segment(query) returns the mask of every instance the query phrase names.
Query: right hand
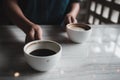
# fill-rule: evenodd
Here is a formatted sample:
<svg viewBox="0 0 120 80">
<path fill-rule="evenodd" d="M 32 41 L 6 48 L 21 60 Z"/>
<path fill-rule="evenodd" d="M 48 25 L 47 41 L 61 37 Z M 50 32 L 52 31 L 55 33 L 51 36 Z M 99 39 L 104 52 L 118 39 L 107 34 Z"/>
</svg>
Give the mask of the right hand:
<svg viewBox="0 0 120 80">
<path fill-rule="evenodd" d="M 42 39 L 42 30 L 40 26 L 36 24 L 32 24 L 32 25 L 28 27 L 29 28 L 25 30 L 26 36 L 25 42 L 27 43 L 34 40 L 38 40 Z"/>
</svg>

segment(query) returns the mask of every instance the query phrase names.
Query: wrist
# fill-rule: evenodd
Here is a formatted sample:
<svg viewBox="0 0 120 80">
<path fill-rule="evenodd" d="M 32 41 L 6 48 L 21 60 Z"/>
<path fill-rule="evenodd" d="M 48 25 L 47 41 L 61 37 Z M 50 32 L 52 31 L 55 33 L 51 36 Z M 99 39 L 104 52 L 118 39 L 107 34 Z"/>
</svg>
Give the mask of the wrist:
<svg viewBox="0 0 120 80">
<path fill-rule="evenodd" d="M 80 4 L 78 3 L 72 3 L 71 5 L 71 9 L 69 13 L 70 14 L 74 17 L 76 18 L 80 10 Z"/>
</svg>

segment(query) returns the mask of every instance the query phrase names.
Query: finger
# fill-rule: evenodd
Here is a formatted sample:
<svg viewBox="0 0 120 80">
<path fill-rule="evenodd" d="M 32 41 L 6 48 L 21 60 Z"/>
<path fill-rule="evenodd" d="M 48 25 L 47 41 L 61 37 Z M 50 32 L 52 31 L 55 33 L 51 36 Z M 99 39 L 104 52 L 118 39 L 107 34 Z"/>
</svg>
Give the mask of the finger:
<svg viewBox="0 0 120 80">
<path fill-rule="evenodd" d="M 72 19 L 72 23 L 77 23 L 77 19 L 72 17 L 71 21 Z"/>
<path fill-rule="evenodd" d="M 25 41 L 26 44 L 29 42 L 31 41 L 28 39 L 28 36 L 26 36 Z"/>
<path fill-rule="evenodd" d="M 74 18 L 73 24 L 74 23 L 79 23 L 76 21 L 78 20 Z"/>
<path fill-rule="evenodd" d="M 68 23 L 72 23 L 71 16 L 69 16 L 68 19 Z"/>
<path fill-rule="evenodd" d="M 38 28 L 35 32 L 35 40 L 41 40 L 42 38 L 42 30 L 39 25 Z"/>
<path fill-rule="evenodd" d="M 33 28 L 28 34 L 28 39 L 33 40 L 35 40 L 35 35 L 34 37 L 35 31 Z"/>
<path fill-rule="evenodd" d="M 26 35 L 26 39 L 25 42 L 27 43 L 31 41 L 35 40 L 34 35 L 35 34 L 34 30 L 32 30 Z"/>
<path fill-rule="evenodd" d="M 35 40 L 41 40 L 42 38 L 42 30 L 37 30 L 35 33 Z"/>
<path fill-rule="evenodd" d="M 30 42 L 34 40 L 31 40 L 29 36 L 26 36 L 25 43 L 28 44 L 26 43 Z"/>
</svg>

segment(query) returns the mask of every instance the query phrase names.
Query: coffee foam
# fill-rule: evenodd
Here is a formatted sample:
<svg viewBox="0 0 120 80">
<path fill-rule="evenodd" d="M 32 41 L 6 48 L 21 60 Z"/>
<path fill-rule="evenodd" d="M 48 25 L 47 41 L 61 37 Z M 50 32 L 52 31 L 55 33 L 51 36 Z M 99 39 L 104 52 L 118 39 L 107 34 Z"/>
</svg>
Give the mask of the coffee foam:
<svg viewBox="0 0 120 80">
<path fill-rule="evenodd" d="M 79 26 L 70 26 L 69 28 L 76 31 L 85 31 L 85 29 Z"/>
</svg>

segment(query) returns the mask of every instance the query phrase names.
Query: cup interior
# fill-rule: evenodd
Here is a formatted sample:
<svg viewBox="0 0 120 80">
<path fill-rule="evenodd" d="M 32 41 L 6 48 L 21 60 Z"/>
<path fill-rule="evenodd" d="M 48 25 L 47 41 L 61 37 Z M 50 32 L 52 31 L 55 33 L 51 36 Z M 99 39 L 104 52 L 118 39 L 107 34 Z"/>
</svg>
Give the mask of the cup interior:
<svg viewBox="0 0 120 80">
<path fill-rule="evenodd" d="M 38 40 L 30 42 L 29 43 L 25 45 L 24 50 L 25 53 L 28 54 L 29 54 L 33 51 L 39 49 L 48 49 L 53 51 L 57 53 L 61 50 L 61 45 L 59 43 L 52 41 L 45 41 Z"/>
<path fill-rule="evenodd" d="M 86 24 L 81 24 L 77 23 L 75 24 L 71 23 L 73 24 L 68 24 L 67 27 L 69 29 L 79 31 L 87 31 L 91 29 L 91 27 Z"/>
</svg>

